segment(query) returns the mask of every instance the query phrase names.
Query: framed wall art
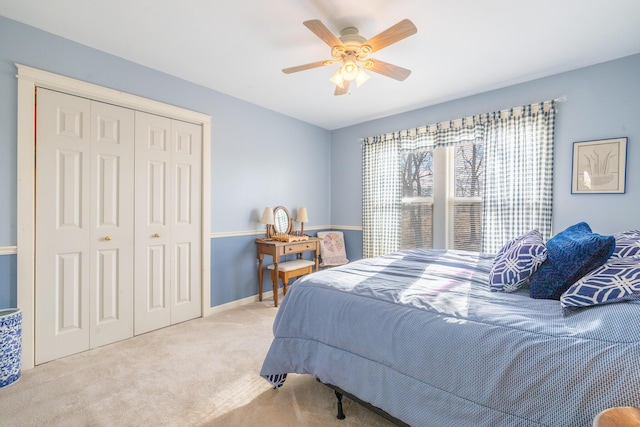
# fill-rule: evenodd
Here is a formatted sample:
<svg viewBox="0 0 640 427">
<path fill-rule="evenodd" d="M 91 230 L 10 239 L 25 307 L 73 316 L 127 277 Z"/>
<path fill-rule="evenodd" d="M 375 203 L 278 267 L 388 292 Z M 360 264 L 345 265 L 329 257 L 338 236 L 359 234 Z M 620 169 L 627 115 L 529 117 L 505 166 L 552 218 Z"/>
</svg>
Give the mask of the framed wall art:
<svg viewBox="0 0 640 427">
<path fill-rule="evenodd" d="M 573 142 L 572 193 L 577 194 L 616 193 L 625 193 L 626 159 L 628 137 L 589 141 Z"/>
</svg>

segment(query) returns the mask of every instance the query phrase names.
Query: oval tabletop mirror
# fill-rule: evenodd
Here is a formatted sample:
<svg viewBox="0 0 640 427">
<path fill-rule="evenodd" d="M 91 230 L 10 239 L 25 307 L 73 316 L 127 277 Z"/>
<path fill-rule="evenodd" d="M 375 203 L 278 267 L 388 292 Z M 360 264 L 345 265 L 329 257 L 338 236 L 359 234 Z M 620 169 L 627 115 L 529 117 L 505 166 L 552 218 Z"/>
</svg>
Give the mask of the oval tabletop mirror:
<svg viewBox="0 0 640 427">
<path fill-rule="evenodd" d="M 287 209 L 283 206 L 279 206 L 274 209 L 274 224 L 271 229 L 272 234 L 278 233 L 291 234 L 292 221 L 291 217 Z"/>
</svg>

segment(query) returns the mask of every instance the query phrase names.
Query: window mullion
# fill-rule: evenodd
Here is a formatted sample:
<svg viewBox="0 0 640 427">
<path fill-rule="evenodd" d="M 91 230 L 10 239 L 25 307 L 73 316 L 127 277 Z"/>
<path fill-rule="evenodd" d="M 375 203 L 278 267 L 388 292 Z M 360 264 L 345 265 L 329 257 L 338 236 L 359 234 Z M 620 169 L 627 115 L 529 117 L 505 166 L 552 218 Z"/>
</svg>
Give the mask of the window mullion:
<svg viewBox="0 0 640 427">
<path fill-rule="evenodd" d="M 434 174 L 433 193 L 434 197 L 433 218 L 433 248 L 447 248 L 448 240 L 447 232 L 449 224 L 447 202 L 448 193 L 447 189 L 449 180 L 448 175 L 448 158 L 447 149 L 439 147 L 433 150 L 434 164 Z"/>
</svg>

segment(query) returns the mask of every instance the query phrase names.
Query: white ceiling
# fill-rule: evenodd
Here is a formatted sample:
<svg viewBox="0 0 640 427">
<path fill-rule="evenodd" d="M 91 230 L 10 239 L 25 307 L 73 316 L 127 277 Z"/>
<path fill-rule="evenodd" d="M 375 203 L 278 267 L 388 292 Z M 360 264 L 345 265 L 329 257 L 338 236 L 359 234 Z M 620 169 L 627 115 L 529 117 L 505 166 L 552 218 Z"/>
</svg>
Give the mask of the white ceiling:
<svg viewBox="0 0 640 427">
<path fill-rule="evenodd" d="M 1 15 L 129 60 L 330 130 L 574 69 L 640 52 L 640 0 L 54 0 L 0 0 Z M 412 70 L 412 74 L 402 83 L 374 73 L 368 82 L 348 95 L 334 96 L 332 83 L 328 80 L 338 66 L 334 65 L 286 75 L 280 69 L 330 58 L 330 48 L 301 23 L 306 20 L 319 19 L 338 36 L 343 27 L 356 26 L 364 37 L 370 38 L 406 17 L 412 20 L 419 32 L 371 56 Z"/>
</svg>

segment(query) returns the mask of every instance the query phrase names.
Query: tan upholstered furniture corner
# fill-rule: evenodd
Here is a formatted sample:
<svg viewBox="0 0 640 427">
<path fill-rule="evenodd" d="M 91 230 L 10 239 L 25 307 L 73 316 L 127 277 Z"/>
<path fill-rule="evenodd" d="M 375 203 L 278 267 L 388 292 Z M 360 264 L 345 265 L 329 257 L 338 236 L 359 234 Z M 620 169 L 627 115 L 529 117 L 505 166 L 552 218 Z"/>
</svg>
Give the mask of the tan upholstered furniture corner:
<svg viewBox="0 0 640 427">
<path fill-rule="evenodd" d="M 275 266 L 272 264 L 267 267 L 271 272 L 271 276 L 272 282 L 276 284 L 275 290 L 277 288 L 277 280 L 280 279 L 283 283 L 283 295 L 286 295 L 288 283 L 291 278 L 296 278 L 312 273 L 314 262 L 308 260 L 298 259 L 298 260 L 283 262 L 279 264 L 278 277 L 276 278 Z"/>
</svg>

